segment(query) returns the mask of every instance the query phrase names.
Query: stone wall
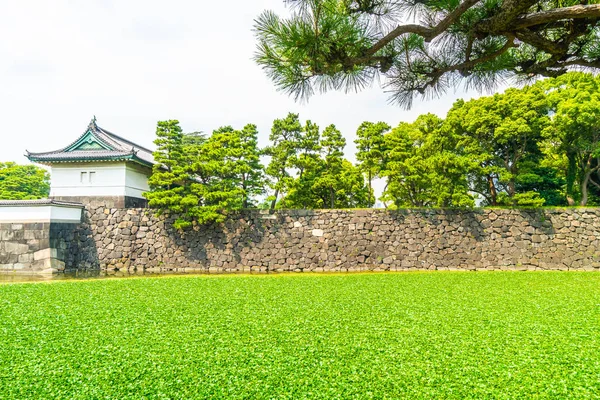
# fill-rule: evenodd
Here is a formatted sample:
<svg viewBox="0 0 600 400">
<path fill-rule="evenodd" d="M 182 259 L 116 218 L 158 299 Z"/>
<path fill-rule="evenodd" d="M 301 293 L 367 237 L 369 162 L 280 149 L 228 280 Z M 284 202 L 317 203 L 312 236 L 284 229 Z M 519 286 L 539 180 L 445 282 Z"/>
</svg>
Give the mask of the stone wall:
<svg viewBox="0 0 600 400">
<path fill-rule="evenodd" d="M 97 266 L 104 270 L 139 271 L 231 272 L 254 271 L 400 271 L 420 269 L 436 270 L 600 270 L 600 209 L 554 209 L 532 210 L 493 209 L 471 210 L 366 210 L 278 211 L 273 214 L 257 211 L 244 212 L 234 215 L 222 226 L 197 226 L 183 234 L 174 230 L 170 218 L 154 216 L 151 210 L 110 208 L 95 204 L 86 210 L 86 221 L 76 233 L 81 242 L 70 246 L 74 249 L 85 248 L 79 261 L 88 266 Z"/>
<path fill-rule="evenodd" d="M 98 196 L 94 197 L 86 196 L 52 196 L 51 199 L 53 200 L 77 203 L 85 204 L 94 209 L 98 207 L 119 208 L 146 208 L 148 204 L 148 200 L 139 198 L 127 196 Z"/>
<path fill-rule="evenodd" d="M 75 238 L 75 233 L 79 228 L 78 224 L 56 223 L 0 223 L 0 273 L 19 273 L 23 274 L 34 273 L 55 273 L 77 268 L 79 261 L 76 255 L 80 253 L 75 249 L 70 250 L 74 245 L 78 247 L 82 243 L 86 243 L 85 239 L 80 241 L 79 237 Z"/>
</svg>

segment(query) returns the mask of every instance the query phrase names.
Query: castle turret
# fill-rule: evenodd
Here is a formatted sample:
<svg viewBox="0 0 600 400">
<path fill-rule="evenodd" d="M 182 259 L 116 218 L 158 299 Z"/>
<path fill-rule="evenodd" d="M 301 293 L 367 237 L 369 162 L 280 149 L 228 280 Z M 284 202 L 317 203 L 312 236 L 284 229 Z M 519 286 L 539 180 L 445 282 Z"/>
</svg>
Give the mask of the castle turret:
<svg viewBox="0 0 600 400">
<path fill-rule="evenodd" d="M 99 127 L 94 118 L 90 123 L 84 133 L 72 143 L 62 149 L 40 153 L 27 153 L 26 155 L 30 161 L 51 166 L 51 184 L 50 199 L 80 202 L 86 204 L 96 201 L 101 201 L 114 207 L 144 207 L 147 203 L 142 194 L 149 190 L 148 181 L 154 162 L 152 151 Z"/>
</svg>

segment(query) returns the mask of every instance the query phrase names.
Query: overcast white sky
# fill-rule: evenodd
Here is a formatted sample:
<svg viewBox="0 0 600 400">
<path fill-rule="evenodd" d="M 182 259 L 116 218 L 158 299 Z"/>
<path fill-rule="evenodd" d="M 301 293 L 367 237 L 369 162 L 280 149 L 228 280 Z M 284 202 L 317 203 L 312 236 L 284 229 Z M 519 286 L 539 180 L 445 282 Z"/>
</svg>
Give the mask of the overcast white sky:
<svg viewBox="0 0 600 400">
<path fill-rule="evenodd" d="M 192 1 L 106 0 L 88 1 L 64 0 L 0 0 L 0 102 L 1 130 L 0 161 L 28 162 L 23 155 L 25 151 L 49 151 L 65 146 L 82 134 L 94 114 L 101 127 L 151 148 L 157 120 L 178 119 L 184 131 L 210 131 L 222 125 L 242 126 L 247 123 L 256 123 L 260 131 L 261 146 L 266 144 L 272 121 L 292 111 L 300 113 L 301 120 L 311 119 L 323 127 L 334 122 L 349 141 L 345 152 L 353 160 L 355 130 L 362 121 L 384 121 L 392 125 L 402 121 L 412 121 L 421 113 L 429 112 L 444 115 L 456 98 L 474 96 L 462 92 L 450 93 L 442 99 L 416 102 L 412 110 L 408 112 L 387 103 L 387 96 L 378 86 L 357 94 L 332 93 L 314 96 L 308 104 L 299 104 L 276 90 L 259 67 L 251 60 L 256 45 L 252 31 L 253 19 L 266 9 L 286 13 L 282 0 L 232 0 L 221 2 Z"/>
</svg>

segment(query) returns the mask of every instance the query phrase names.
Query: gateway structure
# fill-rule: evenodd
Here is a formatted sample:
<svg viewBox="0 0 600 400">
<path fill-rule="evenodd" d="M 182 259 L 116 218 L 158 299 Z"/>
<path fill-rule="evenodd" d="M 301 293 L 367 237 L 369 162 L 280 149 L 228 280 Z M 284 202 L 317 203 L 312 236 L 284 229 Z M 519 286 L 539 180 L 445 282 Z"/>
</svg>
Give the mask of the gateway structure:
<svg viewBox="0 0 600 400">
<path fill-rule="evenodd" d="M 99 127 L 94 117 L 82 135 L 69 145 L 60 149 L 48 152 L 25 154 L 30 161 L 51 166 L 51 182 L 50 199 L 72 201 L 88 204 L 95 201 L 101 201 L 116 208 L 129 207 L 143 207 L 148 204 L 142 194 L 149 190 L 148 181 L 154 162 L 152 151 Z"/>
</svg>

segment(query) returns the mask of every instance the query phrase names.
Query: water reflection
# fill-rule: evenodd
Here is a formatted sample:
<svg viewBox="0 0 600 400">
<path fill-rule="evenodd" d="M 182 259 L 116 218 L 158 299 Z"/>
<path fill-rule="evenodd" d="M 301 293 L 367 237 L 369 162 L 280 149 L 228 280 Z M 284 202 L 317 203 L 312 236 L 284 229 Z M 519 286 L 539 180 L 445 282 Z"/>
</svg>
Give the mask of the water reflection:
<svg viewBox="0 0 600 400">
<path fill-rule="evenodd" d="M 32 282 L 55 281 L 81 279 L 99 279 L 122 278 L 137 277 L 144 276 L 149 277 L 183 275 L 191 275 L 190 273 L 172 272 L 161 273 L 153 272 L 129 272 L 112 271 L 108 272 L 104 271 L 75 271 L 71 272 L 50 275 L 48 274 L 26 274 L 4 273 L 0 273 L 0 284 L 4 283 L 21 282 Z M 196 275 L 200 275 L 202 273 L 195 273 Z"/>
</svg>

